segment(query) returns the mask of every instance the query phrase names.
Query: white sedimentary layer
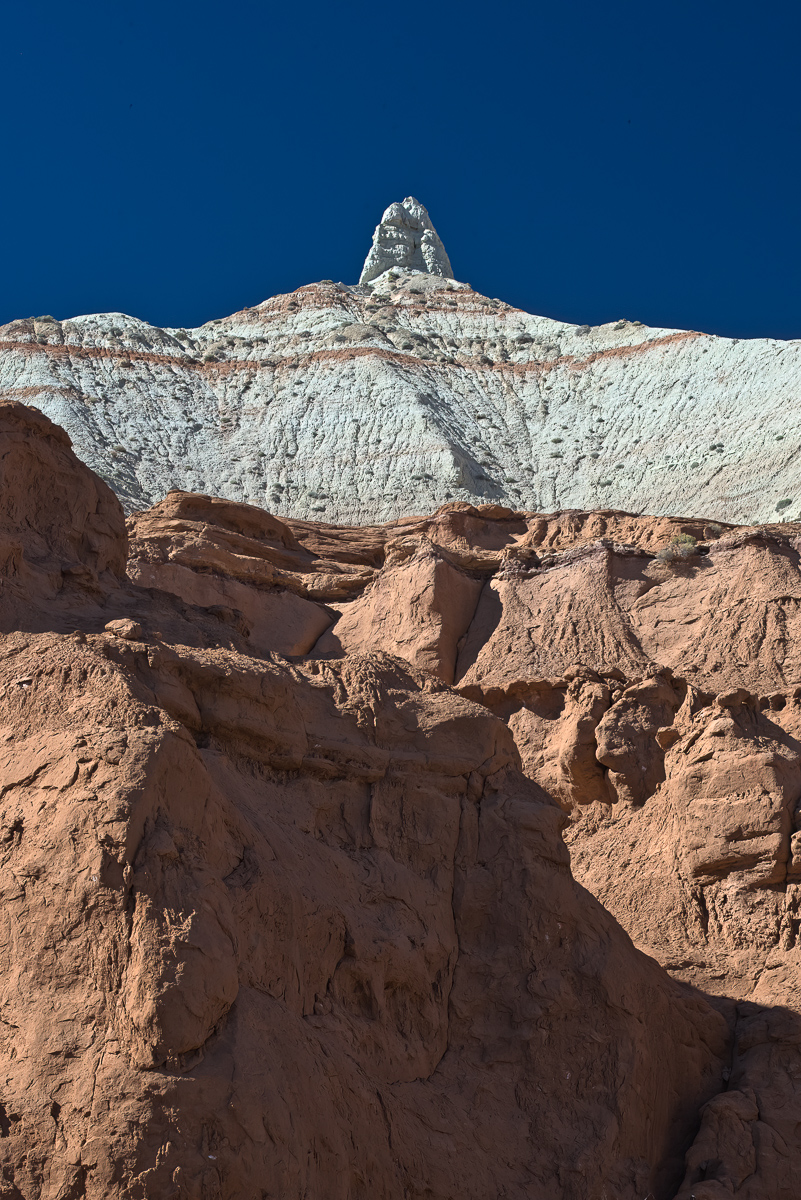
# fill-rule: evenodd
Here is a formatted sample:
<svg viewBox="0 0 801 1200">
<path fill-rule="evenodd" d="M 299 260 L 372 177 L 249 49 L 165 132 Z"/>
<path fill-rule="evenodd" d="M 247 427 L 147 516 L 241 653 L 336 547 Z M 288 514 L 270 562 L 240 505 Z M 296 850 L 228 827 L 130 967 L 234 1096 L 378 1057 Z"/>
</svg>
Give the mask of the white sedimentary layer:
<svg viewBox="0 0 801 1200">
<path fill-rule="evenodd" d="M 529 315 L 436 274 L 392 269 L 366 285 L 313 284 L 196 329 L 159 329 L 121 314 L 17 321 L 0 329 L 0 394 L 34 404 L 67 429 L 79 455 L 113 485 L 129 510 L 149 505 L 175 486 L 261 505 L 277 513 L 333 522 L 367 523 L 430 510 L 445 501 L 498 502 L 529 510 L 613 507 L 652 513 L 692 514 L 737 522 L 801 518 L 801 425 L 796 418 L 801 390 L 801 342 L 717 338 L 693 332 L 653 329 L 623 320 L 591 329 Z"/>
</svg>

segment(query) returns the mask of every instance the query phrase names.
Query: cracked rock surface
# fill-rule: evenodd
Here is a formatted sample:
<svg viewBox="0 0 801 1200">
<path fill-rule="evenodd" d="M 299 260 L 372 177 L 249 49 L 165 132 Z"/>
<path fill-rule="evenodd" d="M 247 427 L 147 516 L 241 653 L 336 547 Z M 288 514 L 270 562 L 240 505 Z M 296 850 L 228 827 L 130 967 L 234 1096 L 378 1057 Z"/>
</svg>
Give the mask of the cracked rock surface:
<svg viewBox="0 0 801 1200">
<path fill-rule="evenodd" d="M 3 955 L 0 965 L 0 1195 L 27 1200 L 242 1200 L 389 1200 L 505 1197 L 628 1200 L 793 1200 L 801 1193 L 798 889 L 801 878 L 801 665 L 798 661 L 799 526 L 737 527 L 608 511 L 538 513 L 453 501 L 430 515 L 350 528 L 286 518 L 224 498 L 178 490 L 126 523 L 112 491 L 75 457 L 66 434 L 35 409 L 14 402 L 0 407 L 0 873 Z M 691 551 L 676 559 L 660 553 L 677 536 Z"/>
</svg>

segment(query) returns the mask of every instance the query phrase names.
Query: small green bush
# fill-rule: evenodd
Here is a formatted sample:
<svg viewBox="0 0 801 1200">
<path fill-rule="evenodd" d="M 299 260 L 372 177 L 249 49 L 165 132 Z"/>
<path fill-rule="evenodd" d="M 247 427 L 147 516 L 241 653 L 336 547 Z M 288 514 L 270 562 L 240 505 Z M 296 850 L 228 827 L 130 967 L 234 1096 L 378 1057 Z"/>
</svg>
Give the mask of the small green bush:
<svg viewBox="0 0 801 1200">
<path fill-rule="evenodd" d="M 791 506 L 794 499 L 788 498 L 780 500 L 775 507 L 777 512 L 781 512 Z"/>
<path fill-rule="evenodd" d="M 661 548 L 656 554 L 656 558 L 663 562 L 672 563 L 692 558 L 697 552 L 697 540 L 692 535 L 681 533 L 674 536 L 667 545 Z"/>
</svg>

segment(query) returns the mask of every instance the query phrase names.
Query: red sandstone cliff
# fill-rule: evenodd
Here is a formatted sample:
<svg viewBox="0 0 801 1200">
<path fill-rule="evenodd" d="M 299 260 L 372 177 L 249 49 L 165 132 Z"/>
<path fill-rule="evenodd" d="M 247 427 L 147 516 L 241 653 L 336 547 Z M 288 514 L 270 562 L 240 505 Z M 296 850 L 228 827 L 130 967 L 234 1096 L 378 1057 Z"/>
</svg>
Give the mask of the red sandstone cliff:
<svg viewBox="0 0 801 1200">
<path fill-rule="evenodd" d="M 538 515 L 460 505 L 378 528 L 345 528 L 279 520 L 256 508 L 179 492 L 127 523 L 111 491 L 74 457 L 65 434 L 30 407 L 0 408 L 0 752 L 3 956 L 0 960 L 0 1197 L 29 1200 L 161 1199 L 298 1200 L 672 1199 L 793 1200 L 801 1195 L 798 896 L 801 873 L 801 664 L 796 636 L 801 588 L 794 526 L 739 530 L 611 512 Z M 678 532 L 698 538 L 700 552 L 672 562 L 654 556 Z"/>
</svg>

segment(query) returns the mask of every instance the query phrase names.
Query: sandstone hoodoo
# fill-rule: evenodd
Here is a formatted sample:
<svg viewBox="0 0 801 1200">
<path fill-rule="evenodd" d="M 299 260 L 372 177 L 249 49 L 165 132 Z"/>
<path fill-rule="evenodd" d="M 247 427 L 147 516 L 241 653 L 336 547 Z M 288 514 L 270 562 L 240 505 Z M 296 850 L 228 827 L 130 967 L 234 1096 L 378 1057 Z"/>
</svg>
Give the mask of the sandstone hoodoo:
<svg viewBox="0 0 801 1200">
<path fill-rule="evenodd" d="M 801 962 L 798 949 L 801 817 L 800 525 L 742 527 L 605 510 L 543 513 L 453 501 L 428 515 L 365 526 L 320 524 L 181 489 L 127 520 L 111 490 L 77 459 L 64 432 L 33 408 L 13 402 L 0 407 L 1 539 L 6 548 L 0 580 L 0 824 L 3 954 L 0 964 L 0 1195 L 19 1200 L 409 1200 L 587 1200 L 796 1200 L 801 1193 Z"/>
<path fill-rule="evenodd" d="M 359 280 L 360 285 L 368 284 L 388 270 L 401 268 L 416 273 L 422 272 L 450 279 L 454 278 L 449 258 L 424 206 L 412 197 L 408 197 L 401 203 L 394 203 L 388 207 L 374 233 L 372 246 L 364 264 Z"/>
<path fill-rule="evenodd" d="M 648 328 L 636 320 L 618 319 L 593 327 L 530 315 L 454 280 L 447 255 L 424 207 L 411 197 L 385 211 L 358 285 L 323 280 L 196 328 L 161 329 L 117 312 L 58 320 L 48 316 L 19 320 L 0 328 L 0 396 L 35 405 L 68 431 L 78 454 L 115 490 L 128 513 L 148 507 L 175 487 L 254 504 L 282 516 L 361 524 L 393 520 L 450 502 L 493 503 L 530 510 L 619 508 L 646 513 L 693 515 L 731 523 L 801 518 L 801 432 L 788 417 L 797 402 L 801 343 L 715 337 L 692 331 Z"/>
</svg>

